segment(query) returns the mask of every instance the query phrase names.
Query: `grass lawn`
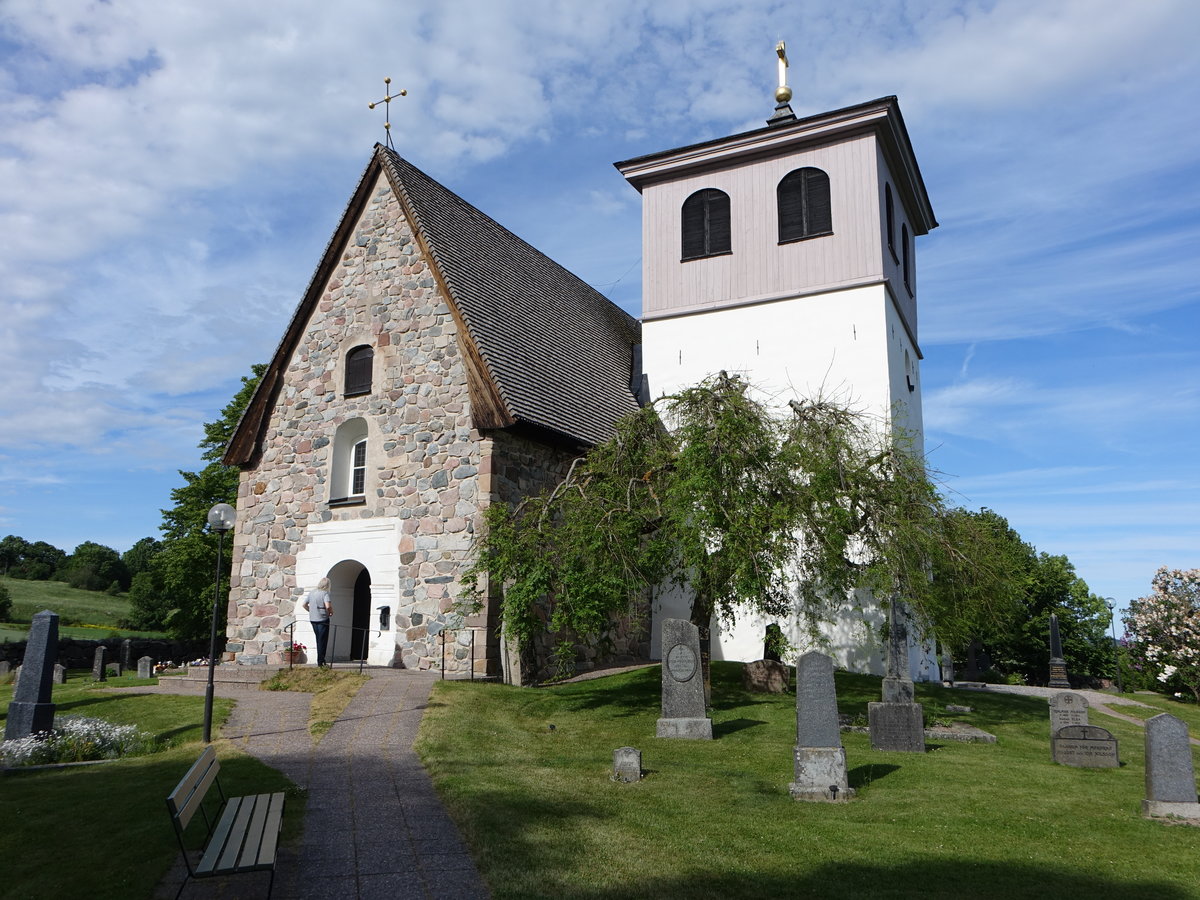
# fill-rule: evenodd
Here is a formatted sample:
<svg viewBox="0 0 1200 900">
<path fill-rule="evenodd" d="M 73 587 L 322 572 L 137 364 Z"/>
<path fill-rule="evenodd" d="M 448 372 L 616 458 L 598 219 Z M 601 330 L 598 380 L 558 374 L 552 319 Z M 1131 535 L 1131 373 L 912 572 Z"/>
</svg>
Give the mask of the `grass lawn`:
<svg viewBox="0 0 1200 900">
<path fill-rule="evenodd" d="M 262 684 L 264 690 L 304 692 L 314 694 L 310 709 L 309 730 L 315 745 L 325 735 L 361 688 L 369 680 L 368 676 L 327 668 L 305 667 L 284 668 Z"/>
<path fill-rule="evenodd" d="M 33 615 L 47 609 L 60 615 L 59 636 L 86 639 L 102 639 L 114 634 L 121 637 L 163 637 L 162 633 L 133 631 L 117 628 L 118 622 L 129 614 L 130 603 L 126 595 L 112 596 L 105 593 L 79 590 L 63 582 L 25 580 L 0 576 L 0 583 L 8 588 L 13 604 L 12 623 L 0 624 L 0 640 L 20 641 L 27 639 L 28 625 Z M 64 622 L 76 623 L 67 626 Z"/>
<path fill-rule="evenodd" d="M 795 728 L 794 695 L 753 695 L 741 690 L 738 664 L 714 664 L 714 742 L 656 739 L 661 674 L 658 667 L 539 690 L 449 681 L 437 684 L 416 745 L 497 898 L 690 898 L 837 897 L 1014 898 L 1079 896 L 1168 900 L 1200 897 L 1200 829 L 1143 820 L 1144 760 L 1142 729 L 1098 714 L 1094 718 L 1118 737 L 1123 765 L 1119 770 L 1075 769 L 1051 764 L 1045 699 L 918 686 L 918 697 L 929 709 L 959 702 L 976 708 L 961 718 L 997 735 L 997 745 L 945 743 L 922 755 L 873 752 L 866 735 L 843 734 L 855 800 L 845 805 L 797 803 L 788 796 Z M 839 711 L 856 715 L 880 695 L 880 679 L 838 673 Z M 626 786 L 609 781 L 613 749 L 626 745 L 641 748 L 646 779 Z"/>
<path fill-rule="evenodd" d="M 170 748 L 161 753 L 89 766 L 37 771 L 13 770 L 0 778 L 0 857 L 3 861 L 0 898 L 86 897 L 93 900 L 149 897 L 178 857 L 178 846 L 164 800 L 202 751 L 203 698 L 189 696 L 114 693 L 90 682 L 82 672 L 70 672 L 67 683 L 53 687 L 57 714 L 86 715 L 122 724 L 132 723 L 159 736 Z M 222 762 L 220 778 L 227 793 L 238 794 L 289 789 L 284 840 L 299 838 L 305 797 L 282 775 L 223 742 L 216 743 Z M 224 723 L 233 701 L 217 698 L 214 704 L 214 724 Z M 0 685 L 0 728 L 12 697 L 12 685 Z M 107 682 L 106 686 L 150 684 L 125 675 Z M 199 816 L 188 831 L 200 841 L 202 825 Z"/>
<path fill-rule="evenodd" d="M 1151 709 L 1127 705 L 1112 705 L 1114 711 L 1145 720 L 1165 711 L 1187 723 L 1191 737 L 1200 737 L 1200 706 L 1193 702 L 1183 702 L 1164 695 L 1140 694 L 1124 695 L 1147 705 Z"/>
</svg>

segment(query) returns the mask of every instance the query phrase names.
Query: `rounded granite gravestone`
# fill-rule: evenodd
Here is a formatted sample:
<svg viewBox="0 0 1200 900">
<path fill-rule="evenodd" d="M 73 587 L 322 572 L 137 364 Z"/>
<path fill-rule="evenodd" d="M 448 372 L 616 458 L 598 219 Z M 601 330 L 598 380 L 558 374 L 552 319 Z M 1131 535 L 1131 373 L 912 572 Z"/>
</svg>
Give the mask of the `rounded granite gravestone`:
<svg viewBox="0 0 1200 900">
<path fill-rule="evenodd" d="M 1148 817 L 1177 817 L 1187 819 L 1200 819 L 1200 805 L 1198 801 L 1192 752 L 1187 726 L 1183 721 L 1169 714 L 1163 713 L 1150 718 L 1145 725 L 1146 797 L 1143 803 L 1143 814 Z"/>
<path fill-rule="evenodd" d="M 1053 761 L 1062 765 L 1090 768 L 1116 768 L 1120 766 L 1117 741 L 1110 731 L 1098 726 L 1086 725 L 1069 725 L 1057 730 L 1051 742 Z"/>
<path fill-rule="evenodd" d="M 1048 701 L 1050 713 L 1050 734 L 1052 742 L 1060 729 L 1067 726 L 1084 726 L 1089 724 L 1088 717 L 1089 703 L 1083 695 L 1068 691 L 1061 691 L 1050 697 Z"/>
<path fill-rule="evenodd" d="M 703 679 L 700 670 L 699 629 L 690 622 L 676 619 L 664 619 L 662 627 L 663 664 L 662 669 L 662 716 L 657 720 L 656 733 L 657 737 L 712 740 L 712 723 L 706 714 Z"/>
</svg>

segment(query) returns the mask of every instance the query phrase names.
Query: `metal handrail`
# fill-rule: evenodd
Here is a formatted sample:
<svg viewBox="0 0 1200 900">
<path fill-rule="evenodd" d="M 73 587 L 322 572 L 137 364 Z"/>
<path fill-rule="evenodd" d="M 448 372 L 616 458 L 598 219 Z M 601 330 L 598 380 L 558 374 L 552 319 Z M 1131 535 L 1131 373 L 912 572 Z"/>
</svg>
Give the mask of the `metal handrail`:
<svg viewBox="0 0 1200 900">
<path fill-rule="evenodd" d="M 332 646 L 335 640 L 337 628 L 349 628 L 351 632 L 351 639 L 353 644 L 354 632 L 359 631 L 367 633 L 364 639 L 363 654 L 359 659 L 359 674 L 361 674 L 365 665 L 367 646 L 370 634 L 377 634 L 381 636 L 383 632 L 379 629 L 364 628 L 352 626 L 337 625 L 330 621 L 330 632 L 327 647 Z M 296 620 L 288 625 L 289 639 L 289 647 L 295 644 L 294 630 L 296 625 Z M 294 665 L 294 653 L 289 653 L 288 668 L 291 669 Z M 333 662 L 331 658 L 328 665 L 333 666 Z"/>
</svg>

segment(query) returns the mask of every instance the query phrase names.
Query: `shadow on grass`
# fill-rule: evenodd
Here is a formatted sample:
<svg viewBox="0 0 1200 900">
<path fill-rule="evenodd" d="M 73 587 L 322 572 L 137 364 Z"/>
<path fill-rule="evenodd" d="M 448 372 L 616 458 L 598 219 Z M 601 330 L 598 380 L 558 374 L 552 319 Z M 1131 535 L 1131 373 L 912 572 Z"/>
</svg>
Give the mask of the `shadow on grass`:
<svg viewBox="0 0 1200 900">
<path fill-rule="evenodd" d="M 666 877 L 623 884 L 619 888 L 595 890 L 573 887 L 571 896 L 583 900 L 627 900 L 631 898 L 757 898 L 761 897 L 898 898 L 997 900 L 1038 897 L 1120 898 L 1124 900 L 1185 900 L 1195 895 L 1168 882 L 1127 880 L 1034 865 L 971 859 L 951 860 L 915 860 L 903 865 L 829 864 L 797 876 L 756 874 L 751 879 L 742 874 L 693 874 L 677 878 Z"/>
<path fill-rule="evenodd" d="M 741 718 L 740 718 L 713 723 L 713 733 L 715 738 L 726 736 L 742 730 L 768 724 L 768 722 L 764 720 Z"/>
<path fill-rule="evenodd" d="M 898 765 L 873 763 L 859 766 L 849 770 L 847 774 L 849 785 L 857 790 L 865 787 L 901 769 Z"/>
</svg>

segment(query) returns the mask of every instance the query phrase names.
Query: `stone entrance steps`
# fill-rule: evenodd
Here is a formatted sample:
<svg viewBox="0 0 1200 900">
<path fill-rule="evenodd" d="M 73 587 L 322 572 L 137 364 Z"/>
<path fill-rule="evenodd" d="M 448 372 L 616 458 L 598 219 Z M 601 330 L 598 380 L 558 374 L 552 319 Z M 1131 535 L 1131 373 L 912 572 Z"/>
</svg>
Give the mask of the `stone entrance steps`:
<svg viewBox="0 0 1200 900">
<path fill-rule="evenodd" d="M 233 686 L 243 685 L 256 687 L 263 681 L 271 677 L 286 666 L 276 665 L 218 665 L 214 670 L 214 683 Z M 207 666 L 186 666 L 183 674 L 169 677 L 188 684 L 207 684 L 209 670 Z"/>
</svg>

